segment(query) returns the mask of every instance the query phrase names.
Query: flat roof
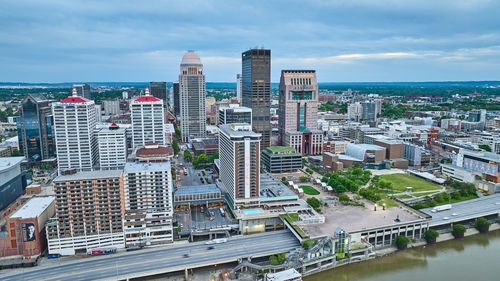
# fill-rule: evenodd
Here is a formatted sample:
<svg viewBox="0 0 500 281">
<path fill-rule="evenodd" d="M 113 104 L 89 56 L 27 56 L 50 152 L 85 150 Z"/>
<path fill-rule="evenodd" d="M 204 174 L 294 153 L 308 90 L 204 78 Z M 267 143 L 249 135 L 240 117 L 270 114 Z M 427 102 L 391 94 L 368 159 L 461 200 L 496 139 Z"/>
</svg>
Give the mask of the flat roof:
<svg viewBox="0 0 500 281">
<path fill-rule="evenodd" d="M 289 146 L 272 146 L 267 148 L 272 151 L 282 151 L 289 150 L 293 150 L 295 149 Z"/>
<path fill-rule="evenodd" d="M 2 172 L 2 171 L 10 168 L 17 165 L 23 161 L 24 159 L 24 157 L 2 157 L 0 163 L 0 172 Z"/>
<path fill-rule="evenodd" d="M 232 124 L 226 124 L 220 125 L 220 130 L 224 132 L 231 137 L 261 137 L 261 134 L 260 134 L 253 132 L 250 125 L 246 123 L 236 123 Z M 244 128 L 248 128 L 251 129 L 247 131 L 245 130 L 240 131 L 233 129 L 239 127 Z"/>
<path fill-rule="evenodd" d="M 177 195 L 197 194 L 202 193 L 212 193 L 216 192 L 221 193 L 221 190 L 214 184 L 207 184 L 209 185 L 191 186 L 183 186 L 177 187 L 177 189 L 174 194 Z"/>
<path fill-rule="evenodd" d="M 68 175 L 63 175 L 59 176 L 54 179 L 54 182 L 70 181 L 81 180 L 89 180 L 103 178 L 115 178 L 120 177 L 123 171 L 121 169 L 119 170 L 108 170 L 90 171 L 78 172 L 74 174 Z"/>
<path fill-rule="evenodd" d="M 18 218 L 22 219 L 35 218 L 41 215 L 49 206 L 56 198 L 53 196 L 38 196 L 32 198 L 28 201 L 18 210 L 9 218 Z"/>
<path fill-rule="evenodd" d="M 278 200 L 285 200 L 298 199 L 297 195 L 279 180 L 269 173 L 262 173 L 260 176 L 260 197 L 261 201 Z"/>
<path fill-rule="evenodd" d="M 124 172 L 128 173 L 132 172 L 153 171 L 170 171 L 171 167 L 170 162 L 163 162 L 143 163 L 132 163 L 128 162 L 130 163 L 126 163 L 124 168 Z"/>
</svg>

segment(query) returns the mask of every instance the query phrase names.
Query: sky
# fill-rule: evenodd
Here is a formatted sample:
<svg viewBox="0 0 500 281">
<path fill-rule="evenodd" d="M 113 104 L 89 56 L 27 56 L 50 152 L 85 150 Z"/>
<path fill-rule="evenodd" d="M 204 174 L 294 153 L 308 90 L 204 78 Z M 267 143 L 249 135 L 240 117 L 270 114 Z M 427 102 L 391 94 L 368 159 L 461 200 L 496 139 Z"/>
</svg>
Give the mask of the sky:
<svg viewBox="0 0 500 281">
<path fill-rule="evenodd" d="M 195 50 L 204 64 L 207 82 L 235 82 L 237 73 L 241 73 L 241 53 L 251 48 L 262 47 L 271 49 L 272 63 L 272 82 L 278 82 L 281 69 L 316 69 L 319 82 L 469 81 L 500 80 L 500 0 L 341 0 L 223 1 L 197 0 L 165 1 L 145 0 L 141 1 L 113 0 L 90 1 L 64 0 L 0 0 L 0 82 L 108 82 L 178 81 L 180 60 L 189 48 Z"/>
</svg>

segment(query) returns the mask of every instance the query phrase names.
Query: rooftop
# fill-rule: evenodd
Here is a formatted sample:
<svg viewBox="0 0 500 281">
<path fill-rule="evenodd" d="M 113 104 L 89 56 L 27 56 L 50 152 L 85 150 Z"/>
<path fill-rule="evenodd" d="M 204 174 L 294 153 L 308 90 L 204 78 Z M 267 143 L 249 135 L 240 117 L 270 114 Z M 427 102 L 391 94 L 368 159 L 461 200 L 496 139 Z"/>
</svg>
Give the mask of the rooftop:
<svg viewBox="0 0 500 281">
<path fill-rule="evenodd" d="M 268 147 L 269 150 L 274 151 L 282 151 L 289 150 L 293 150 L 295 149 L 289 146 L 271 146 L 273 147 Z"/>
<path fill-rule="evenodd" d="M 1 172 L 10 168 L 17 165 L 23 161 L 24 157 L 2 157 L 0 163 L 0 172 Z"/>
<path fill-rule="evenodd" d="M 72 96 L 66 98 L 60 101 L 60 103 L 83 103 L 90 102 L 91 100 L 78 96 L 77 93 L 76 88 L 73 88 L 72 92 Z"/>
<path fill-rule="evenodd" d="M 181 64 L 201 64 L 201 61 L 199 57 L 194 51 L 195 50 L 188 50 L 188 52 L 183 56 Z"/>
<path fill-rule="evenodd" d="M 161 101 L 161 100 L 155 97 L 150 95 L 149 88 L 146 88 L 145 93 L 145 95 L 140 97 L 141 98 L 136 99 L 135 102 L 156 102 Z"/>
<path fill-rule="evenodd" d="M 128 162 L 130 163 L 126 163 L 124 168 L 124 172 L 129 173 L 141 172 L 146 171 L 170 171 L 171 167 L 170 162 L 163 162 L 143 163 L 132 163 Z"/>
<path fill-rule="evenodd" d="M 97 171 L 90 171 L 78 172 L 74 174 L 68 175 L 61 175 L 55 178 L 54 181 L 55 182 L 73 181 L 80 180 L 90 180 L 94 179 L 111 178 L 116 178 L 121 176 L 122 172 L 122 170 L 101 170 Z"/>
<path fill-rule="evenodd" d="M 261 137 L 261 134 L 256 133 L 251 130 L 251 125 L 244 123 L 236 123 L 232 124 L 226 124 L 220 125 L 220 130 L 222 131 L 231 137 Z"/>
<path fill-rule="evenodd" d="M 177 190 L 175 191 L 175 195 L 196 194 L 211 193 L 219 193 L 222 191 L 214 184 L 208 184 L 210 185 L 192 186 L 183 186 L 177 187 Z"/>
<path fill-rule="evenodd" d="M 18 218 L 22 219 L 35 218 L 42 214 L 50 205 L 54 201 L 55 197 L 53 196 L 41 196 L 37 197 L 33 197 L 28 201 L 18 210 L 9 218 Z"/>
<path fill-rule="evenodd" d="M 269 173 L 262 173 L 260 177 L 260 201 L 281 200 L 285 200 L 298 199 L 298 196 L 291 190 L 279 180 Z"/>
</svg>

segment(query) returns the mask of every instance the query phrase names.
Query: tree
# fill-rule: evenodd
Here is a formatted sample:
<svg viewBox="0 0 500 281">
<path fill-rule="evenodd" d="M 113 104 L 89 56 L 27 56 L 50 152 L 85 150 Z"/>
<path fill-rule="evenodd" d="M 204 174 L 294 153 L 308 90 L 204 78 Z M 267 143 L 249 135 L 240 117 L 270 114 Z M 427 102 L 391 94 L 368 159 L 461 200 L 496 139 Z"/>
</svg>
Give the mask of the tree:
<svg viewBox="0 0 500 281">
<path fill-rule="evenodd" d="M 487 233 L 491 224 L 491 222 L 486 219 L 487 218 L 481 217 L 476 220 L 476 228 L 482 233 Z"/>
<path fill-rule="evenodd" d="M 406 249 L 408 244 L 409 244 L 410 240 L 409 238 L 403 235 L 399 235 L 396 239 L 396 244 L 398 248 L 398 249 L 403 250 L 401 249 Z"/>
<path fill-rule="evenodd" d="M 310 180 L 310 178 L 306 176 L 302 176 L 298 179 L 302 182 L 309 182 Z"/>
<path fill-rule="evenodd" d="M 466 227 L 460 224 L 454 224 L 453 227 L 452 233 L 455 238 L 463 238 L 466 231 Z"/>
<path fill-rule="evenodd" d="M 488 152 L 491 152 L 491 150 L 490 146 L 489 146 L 485 144 L 482 144 L 478 146 L 479 148 L 484 150 Z"/>
<path fill-rule="evenodd" d="M 189 162 L 190 161 L 192 161 L 192 155 L 188 150 L 184 150 L 184 159 Z"/>
<path fill-rule="evenodd" d="M 320 207 L 321 206 L 321 202 L 316 198 L 309 198 L 308 197 L 307 202 L 312 208 L 316 209 Z"/>
<path fill-rule="evenodd" d="M 350 200 L 349 196 L 345 194 L 341 194 L 340 196 L 339 194 L 339 201 L 343 203 L 349 202 Z"/>
<path fill-rule="evenodd" d="M 439 237 L 439 233 L 436 230 L 430 229 L 424 233 L 424 237 L 428 244 L 434 244 L 436 243 L 436 239 Z"/>
<path fill-rule="evenodd" d="M 178 144 L 177 140 L 173 140 L 172 145 L 172 147 L 174 151 L 174 155 L 177 155 L 179 153 L 180 149 L 178 145 Z"/>
<path fill-rule="evenodd" d="M 176 179 L 176 172 L 175 168 L 171 168 L 172 179 L 175 181 Z"/>
</svg>

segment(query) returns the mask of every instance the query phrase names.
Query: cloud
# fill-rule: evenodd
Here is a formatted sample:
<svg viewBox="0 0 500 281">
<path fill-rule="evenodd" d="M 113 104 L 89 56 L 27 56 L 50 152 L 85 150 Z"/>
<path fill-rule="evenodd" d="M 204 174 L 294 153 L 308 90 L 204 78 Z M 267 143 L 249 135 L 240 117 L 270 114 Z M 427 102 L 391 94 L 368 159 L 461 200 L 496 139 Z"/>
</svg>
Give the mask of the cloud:
<svg viewBox="0 0 500 281">
<path fill-rule="evenodd" d="M 0 11 L 0 66 L 0 79 L 4 81 L 120 81 L 177 80 L 181 56 L 189 49 L 196 50 L 205 65 L 207 81 L 233 81 L 236 73 L 241 72 L 241 52 L 256 45 L 272 49 L 272 80 L 278 81 L 281 68 L 314 68 L 321 72 L 322 81 L 356 81 L 362 79 L 399 81 L 429 80 L 474 80 L 498 79 L 500 66 L 498 47 L 500 43 L 499 1 L 475 0 L 406 0 L 339 0 L 335 1 L 317 0 L 263 1 L 195 0 L 187 2 L 182 0 L 162 1 L 158 0 L 138 2 L 113 0 L 103 1 L 17 0 L 3 2 Z"/>
</svg>

